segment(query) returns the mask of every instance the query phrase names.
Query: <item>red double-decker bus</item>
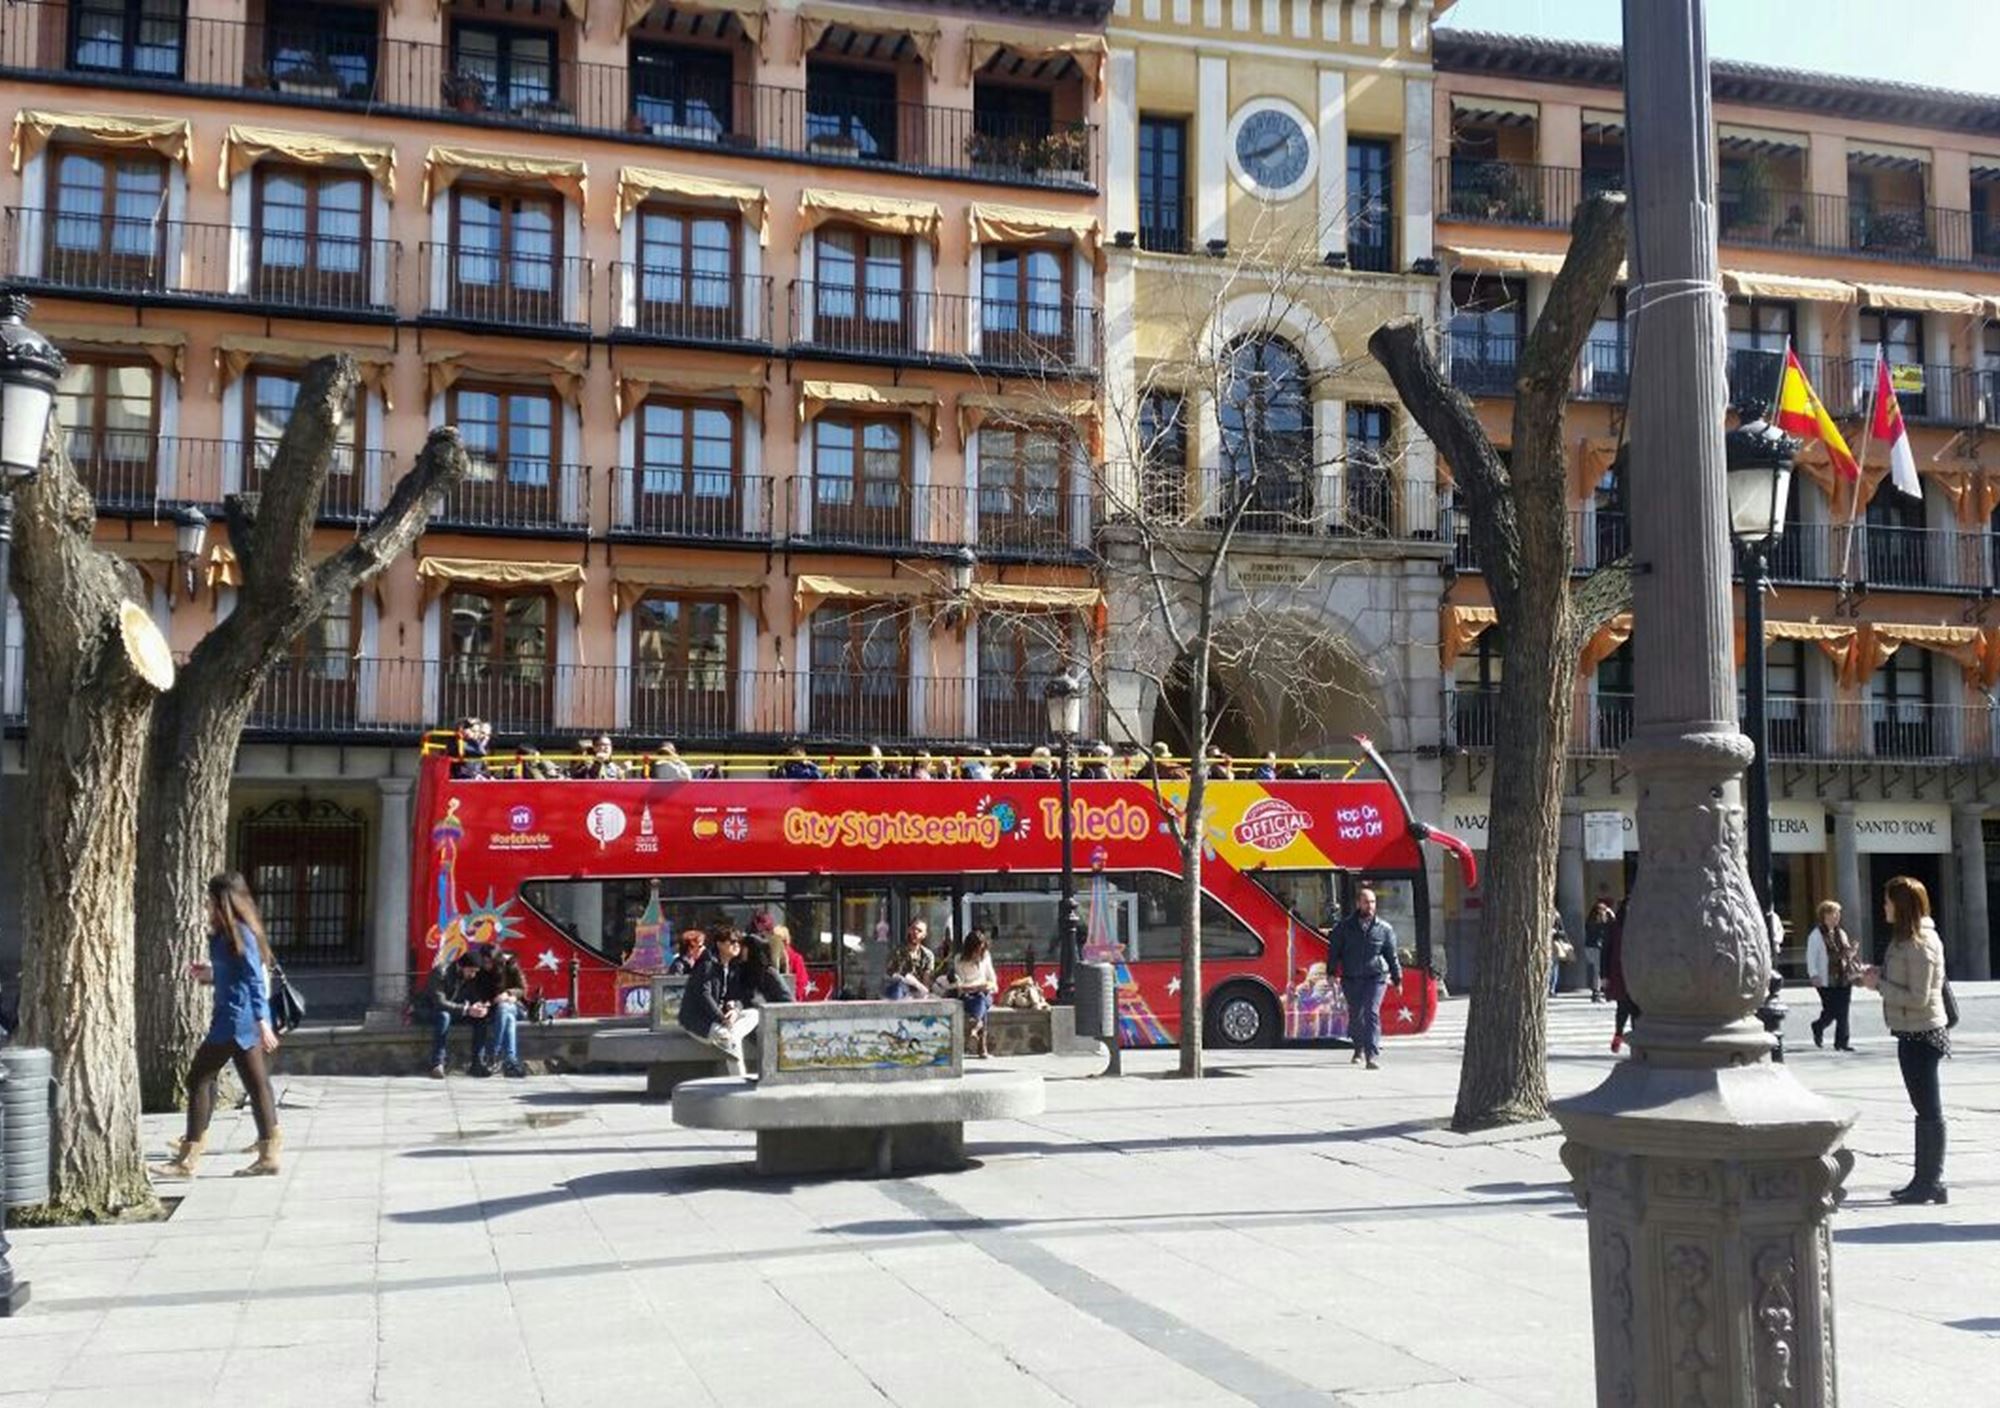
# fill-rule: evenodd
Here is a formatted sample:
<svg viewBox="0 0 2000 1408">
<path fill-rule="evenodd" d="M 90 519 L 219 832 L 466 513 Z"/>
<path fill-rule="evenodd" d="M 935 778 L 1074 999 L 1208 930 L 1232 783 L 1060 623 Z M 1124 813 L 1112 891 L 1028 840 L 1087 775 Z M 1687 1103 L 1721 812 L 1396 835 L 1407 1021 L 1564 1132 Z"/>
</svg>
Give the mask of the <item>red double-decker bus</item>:
<svg viewBox="0 0 2000 1408">
<path fill-rule="evenodd" d="M 573 985 L 576 1016 L 641 1014 L 680 929 L 749 924 L 759 914 L 785 923 L 808 965 L 810 998 L 877 996 L 888 952 L 912 919 L 925 919 L 934 941 L 984 929 L 1004 984 L 1025 975 L 1052 993 L 1056 983 L 1061 810 L 1058 781 L 1025 777 L 961 780 L 770 779 L 765 761 L 718 760 L 726 775 L 698 780 L 647 779 L 651 758 L 624 759 L 635 780 L 532 780 L 508 777 L 505 763 L 489 759 L 486 778 L 457 778 L 442 747 L 425 751 L 417 795 L 418 882 L 412 887 L 411 969 L 420 974 L 471 946 L 499 943 L 514 951 L 533 982 L 562 1010 Z M 1324 922 L 1367 884 L 1413 959 L 1384 1004 L 1386 1034 L 1424 1031 L 1437 1011 L 1423 841 L 1448 847 L 1473 884 L 1473 857 L 1465 844 L 1411 817 L 1400 785 L 1364 739 L 1350 758 L 1308 762 L 1311 780 L 1209 782 L 1202 881 L 1205 1011 L 1208 1040 L 1236 1047 L 1345 1036 L 1347 1014 L 1327 973 Z M 1120 1038 L 1126 1046 L 1169 1045 L 1178 1039 L 1181 866 L 1171 824 L 1183 804 L 1187 783 L 1130 778 L 1073 783 L 1074 855 L 1087 958 L 1118 965 Z"/>
</svg>

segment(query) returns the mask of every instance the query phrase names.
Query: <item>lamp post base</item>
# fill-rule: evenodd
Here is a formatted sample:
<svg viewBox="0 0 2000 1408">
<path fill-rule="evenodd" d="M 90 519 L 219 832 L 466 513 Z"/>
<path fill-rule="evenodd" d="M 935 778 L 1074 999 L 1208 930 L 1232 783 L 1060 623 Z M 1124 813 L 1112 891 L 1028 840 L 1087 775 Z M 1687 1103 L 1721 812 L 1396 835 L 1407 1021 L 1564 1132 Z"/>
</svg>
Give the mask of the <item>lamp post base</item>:
<svg viewBox="0 0 2000 1408">
<path fill-rule="evenodd" d="M 1589 1094 L 1558 1102 L 1554 1111 L 1567 1136 L 1561 1154 L 1588 1219 L 1598 1403 L 1603 1408 L 1657 1408 L 1688 1403 L 1750 1402 L 1744 1387 L 1756 1385 L 1754 1401 L 1796 1408 L 1830 1408 L 1836 1404 L 1830 1218 L 1854 1159 L 1839 1143 L 1852 1118 L 1800 1085 L 1785 1068 L 1766 1061 L 1713 1067 L 1662 1067 L 1646 1062 L 1642 1051 Z"/>
</svg>

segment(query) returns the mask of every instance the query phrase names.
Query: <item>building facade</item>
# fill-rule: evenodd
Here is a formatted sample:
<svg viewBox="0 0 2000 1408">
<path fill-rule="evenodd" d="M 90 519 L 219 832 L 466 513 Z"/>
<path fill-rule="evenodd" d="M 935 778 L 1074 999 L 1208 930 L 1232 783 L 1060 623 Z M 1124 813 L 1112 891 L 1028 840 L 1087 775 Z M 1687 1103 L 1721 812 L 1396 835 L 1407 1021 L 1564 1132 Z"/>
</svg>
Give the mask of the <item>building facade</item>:
<svg viewBox="0 0 2000 1408">
<path fill-rule="evenodd" d="M 1719 227 L 1733 397 L 1768 398 L 1787 342 L 1858 453 L 1880 348 L 1912 438 L 1923 494 L 1914 500 L 1886 485 L 1887 447 L 1874 446 L 1859 491 L 1810 447 L 1794 480 L 1785 534 L 1773 554 L 1767 636 L 1775 900 L 1794 937 L 1782 966 L 1797 973 L 1817 901 L 1837 897 L 1858 933 L 1879 929 L 1880 887 L 1894 873 L 1914 874 L 1931 888 L 1955 974 L 1987 976 L 1995 943 L 1987 880 L 2000 846 L 2000 735 L 1995 729 L 2000 478 L 1988 472 L 2000 409 L 2000 100 L 1720 62 L 1713 65 Z M 1472 396 L 1503 446 L 1519 349 L 1560 265 L 1577 199 L 1625 183 L 1620 52 L 1606 47 L 1441 31 L 1435 42 L 1435 194 L 1445 335 L 1453 382 Z M 1559 872 L 1559 907 L 1573 933 L 1596 896 L 1621 897 L 1640 854 L 1632 781 L 1615 756 L 1632 728 L 1631 622 L 1621 617 L 1589 643 L 1582 660 Z M 1627 533 L 1614 461 L 1630 377 L 1660 374 L 1632 365 L 1624 288 L 1608 297 L 1580 362 L 1566 436 L 1574 448 L 1570 481 L 1578 573 L 1624 555 Z M 1439 639 L 1449 687 L 1446 823 L 1477 841 L 1485 829 L 1494 688 L 1506 663 L 1476 562 L 1461 535 Z M 1468 959 L 1479 897 L 1448 890 L 1447 921 Z"/>
<path fill-rule="evenodd" d="M 420 732 L 468 714 L 492 720 L 501 743 L 554 744 L 602 729 L 634 746 L 929 745 L 1042 741 L 1045 681 L 1095 638 L 1097 502 L 1090 467 L 1103 357 L 1104 7 L 1093 0 L 839 6 L 781 0 L 449 0 L 437 5 L 28 0 L 0 12 L 0 67 L 13 102 L 11 163 L 0 179 L 0 276 L 37 297 L 33 321 L 70 356 L 60 407 L 73 459 L 99 499 L 99 543 L 131 559 L 178 651 L 230 611 L 238 582 L 219 507 L 266 472 L 307 359 L 337 349 L 359 359 L 364 379 L 326 493 L 316 538 L 330 552 L 379 506 L 435 425 L 458 426 L 475 469 L 439 506 L 416 552 L 302 638 L 257 705 L 238 765 L 230 850 L 262 897 L 287 961 L 327 1012 L 398 1003 L 405 988 L 412 773 Z M 173 517 L 190 506 L 214 520 L 201 560 L 176 560 Z"/>
<path fill-rule="evenodd" d="M 1106 305 L 1108 721 L 1115 734 L 1187 747 L 1184 719 L 1159 694 L 1179 676 L 1178 644 L 1162 626 L 1159 596 L 1192 620 L 1197 585 L 1145 566 L 1162 533 L 1134 530 L 1133 520 L 1162 520 L 1194 561 L 1241 507 L 1217 597 L 1216 632 L 1225 661 L 1210 679 L 1218 747 L 1236 756 L 1341 754 L 1353 733 L 1372 733 L 1410 789 L 1417 814 L 1435 817 L 1441 804 L 1436 623 L 1448 551 L 1433 456 L 1365 349 L 1369 334 L 1388 317 L 1433 314 L 1431 6 L 1288 0 L 1117 0 L 1109 25 Z"/>
</svg>

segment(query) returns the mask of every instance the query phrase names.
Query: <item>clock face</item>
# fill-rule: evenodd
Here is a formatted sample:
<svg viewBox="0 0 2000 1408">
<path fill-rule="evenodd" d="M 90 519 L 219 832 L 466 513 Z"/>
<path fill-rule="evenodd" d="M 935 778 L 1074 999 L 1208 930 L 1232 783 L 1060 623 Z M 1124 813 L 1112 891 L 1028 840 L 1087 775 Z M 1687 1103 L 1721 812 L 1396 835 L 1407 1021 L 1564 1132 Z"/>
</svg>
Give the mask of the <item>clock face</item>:
<svg viewBox="0 0 2000 1408">
<path fill-rule="evenodd" d="M 1293 194 L 1304 183 L 1312 158 L 1311 140 L 1298 119 L 1278 108 L 1263 108 L 1246 115 L 1238 127 L 1234 152 L 1239 171 L 1267 197 Z"/>
</svg>

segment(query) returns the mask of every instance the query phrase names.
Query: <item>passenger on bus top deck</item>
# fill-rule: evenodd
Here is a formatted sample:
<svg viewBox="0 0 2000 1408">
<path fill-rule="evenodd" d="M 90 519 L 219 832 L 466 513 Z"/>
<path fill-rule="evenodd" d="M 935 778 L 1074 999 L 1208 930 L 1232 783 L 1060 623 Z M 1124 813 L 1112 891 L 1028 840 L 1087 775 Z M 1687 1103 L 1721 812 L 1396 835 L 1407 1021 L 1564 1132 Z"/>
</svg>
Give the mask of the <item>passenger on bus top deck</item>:
<svg viewBox="0 0 2000 1408">
<path fill-rule="evenodd" d="M 888 775 L 884 762 L 884 757 L 880 744 L 872 745 L 867 755 L 855 770 L 854 776 L 859 779 L 868 780 L 880 780 Z"/>
<path fill-rule="evenodd" d="M 1253 775 L 1255 780 L 1262 781 L 1276 780 L 1278 776 L 1277 754 L 1273 751 L 1266 753 L 1261 761 L 1256 765 Z"/>
<path fill-rule="evenodd" d="M 1038 746 L 1032 750 L 1027 765 L 1026 776 L 1036 779 L 1050 779 L 1056 775 L 1050 750 L 1045 746 Z"/>
<path fill-rule="evenodd" d="M 613 745 L 608 735 L 600 735 L 595 738 L 586 740 L 583 746 L 583 758 L 571 767 L 570 776 L 575 779 L 592 780 L 617 780 L 623 776 L 623 768 L 613 759 Z"/>
<path fill-rule="evenodd" d="M 474 717 L 467 717 L 459 720 L 456 726 L 450 754 L 453 760 L 451 776 L 456 779 L 485 779 L 488 775 L 485 763 L 491 738 L 491 726 Z"/>
<path fill-rule="evenodd" d="M 525 745 L 517 750 L 516 775 L 522 780 L 560 780 L 563 775 L 561 769 L 553 762 L 543 756 L 539 749 L 531 745 Z"/>
<path fill-rule="evenodd" d="M 994 772 L 991 749 L 981 748 L 976 753 L 965 758 L 961 766 L 960 775 L 963 780 L 980 781 L 989 781 L 993 779 Z"/>
<path fill-rule="evenodd" d="M 1090 746 L 1087 760 L 1081 765 L 1077 776 L 1084 780 L 1111 780 L 1111 762 L 1115 754 L 1108 743 L 1098 742 Z"/>
<path fill-rule="evenodd" d="M 1225 752 L 1211 748 L 1208 753 L 1208 771 L 1211 778 L 1218 780 L 1234 780 L 1234 763 L 1232 758 Z"/>
<path fill-rule="evenodd" d="M 787 780 L 820 780 L 824 775 L 820 767 L 808 757 L 803 746 L 794 744 L 778 772 L 779 778 Z"/>
<path fill-rule="evenodd" d="M 692 779 L 693 772 L 690 766 L 678 753 L 676 745 L 671 741 L 663 741 L 651 765 L 651 777 L 656 780 L 688 781 Z"/>
<path fill-rule="evenodd" d="M 927 750 L 920 750 L 908 770 L 907 777 L 912 780 L 932 780 L 937 776 L 936 762 Z"/>
</svg>

